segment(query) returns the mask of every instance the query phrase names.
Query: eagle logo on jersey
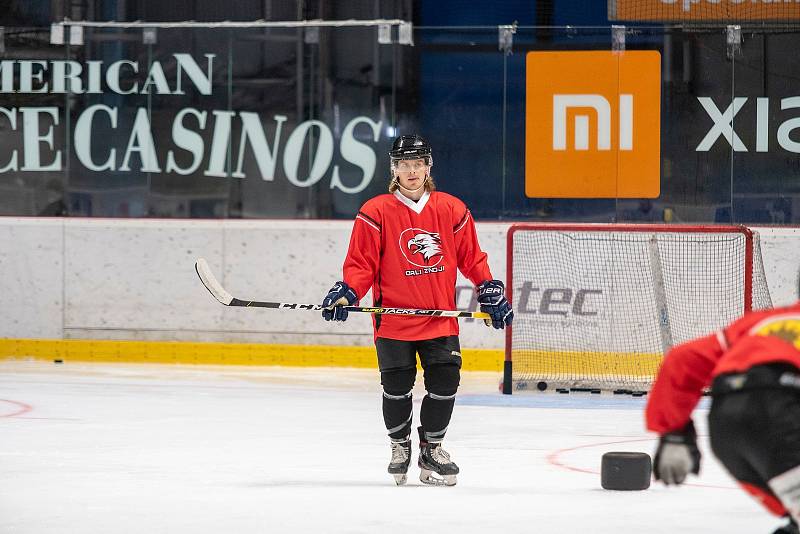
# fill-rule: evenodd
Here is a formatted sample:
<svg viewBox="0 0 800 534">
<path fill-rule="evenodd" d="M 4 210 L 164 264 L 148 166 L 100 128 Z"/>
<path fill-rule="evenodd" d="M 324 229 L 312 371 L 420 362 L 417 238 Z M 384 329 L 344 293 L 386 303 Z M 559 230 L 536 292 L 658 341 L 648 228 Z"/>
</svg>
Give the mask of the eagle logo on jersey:
<svg viewBox="0 0 800 534">
<path fill-rule="evenodd" d="M 441 255 L 441 242 L 439 234 L 433 233 L 429 234 L 423 233 L 418 234 L 408 241 L 407 246 L 412 254 L 421 254 L 425 260 L 426 264 L 429 263 L 431 258 L 438 255 Z"/>
<path fill-rule="evenodd" d="M 413 265 L 419 267 L 432 267 L 438 265 L 443 259 L 442 245 L 439 233 L 430 232 L 419 228 L 408 228 L 401 233 L 399 244 L 404 257 Z"/>
</svg>

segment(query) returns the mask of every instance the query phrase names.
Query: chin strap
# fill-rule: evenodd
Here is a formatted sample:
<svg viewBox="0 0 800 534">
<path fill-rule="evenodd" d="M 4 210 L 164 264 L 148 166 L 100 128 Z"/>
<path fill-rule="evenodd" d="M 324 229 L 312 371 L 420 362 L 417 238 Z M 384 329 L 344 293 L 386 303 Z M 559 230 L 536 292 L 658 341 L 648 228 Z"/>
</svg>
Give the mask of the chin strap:
<svg viewBox="0 0 800 534">
<path fill-rule="evenodd" d="M 425 178 L 422 183 L 418 188 L 414 189 L 409 189 L 402 186 L 396 176 L 393 179 L 397 186 L 404 191 L 411 193 L 414 193 L 425 187 L 429 179 L 429 175 L 426 174 Z"/>
</svg>

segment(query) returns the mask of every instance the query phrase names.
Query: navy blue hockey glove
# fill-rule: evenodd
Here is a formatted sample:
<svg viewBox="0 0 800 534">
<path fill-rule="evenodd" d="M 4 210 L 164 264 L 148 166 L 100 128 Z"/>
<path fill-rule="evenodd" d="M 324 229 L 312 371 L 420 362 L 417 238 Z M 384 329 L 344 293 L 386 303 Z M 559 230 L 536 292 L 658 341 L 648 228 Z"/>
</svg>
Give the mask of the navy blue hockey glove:
<svg viewBox="0 0 800 534">
<path fill-rule="evenodd" d="M 696 443 L 696 432 L 691 419 L 682 430 L 668 433 L 661 436 L 656 452 L 654 462 L 654 475 L 656 480 L 661 480 L 667 485 L 679 485 L 683 483 L 689 473 L 699 474 L 701 455 Z"/>
<path fill-rule="evenodd" d="M 345 321 L 348 316 L 348 311 L 341 307 L 344 305 L 353 305 L 359 300 L 352 288 L 342 280 L 335 283 L 323 300 L 322 306 L 329 309 L 324 309 L 321 314 L 326 321 Z"/>
<path fill-rule="evenodd" d="M 485 319 L 486 326 L 492 326 L 496 329 L 501 329 L 512 324 L 514 315 L 511 307 L 504 294 L 504 284 L 498 280 L 488 280 L 480 284 L 477 288 L 478 295 L 477 299 L 480 304 L 481 311 L 491 315 L 491 320 Z"/>
</svg>

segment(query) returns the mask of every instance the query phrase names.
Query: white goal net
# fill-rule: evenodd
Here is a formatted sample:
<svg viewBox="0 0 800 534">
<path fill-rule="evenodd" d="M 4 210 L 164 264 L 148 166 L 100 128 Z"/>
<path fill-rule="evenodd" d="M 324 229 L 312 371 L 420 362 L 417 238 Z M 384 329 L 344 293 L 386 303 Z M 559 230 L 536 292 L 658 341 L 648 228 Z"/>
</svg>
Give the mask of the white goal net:
<svg viewBox="0 0 800 534">
<path fill-rule="evenodd" d="M 507 338 L 504 389 L 506 393 L 528 389 L 567 388 L 637 392 L 649 390 L 664 353 L 674 345 L 714 331 L 742 315 L 747 310 L 771 307 L 757 234 L 742 226 L 625 225 L 611 224 L 529 224 L 511 226 L 508 241 L 508 285 L 513 288 L 515 319 Z"/>
</svg>

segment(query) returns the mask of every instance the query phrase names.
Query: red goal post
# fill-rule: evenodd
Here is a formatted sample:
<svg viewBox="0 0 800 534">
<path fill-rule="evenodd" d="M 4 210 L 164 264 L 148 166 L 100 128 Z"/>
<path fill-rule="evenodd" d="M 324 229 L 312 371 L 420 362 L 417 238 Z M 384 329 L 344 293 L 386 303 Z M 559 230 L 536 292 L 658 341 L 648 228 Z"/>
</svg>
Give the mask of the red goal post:
<svg viewBox="0 0 800 534">
<path fill-rule="evenodd" d="M 556 388 L 639 392 L 649 390 L 664 354 L 672 346 L 720 328 L 749 310 L 771 307 L 757 232 L 739 225 L 695 225 L 560 223 L 512 224 L 507 233 L 507 283 L 516 318 L 506 334 L 503 392 Z"/>
</svg>

